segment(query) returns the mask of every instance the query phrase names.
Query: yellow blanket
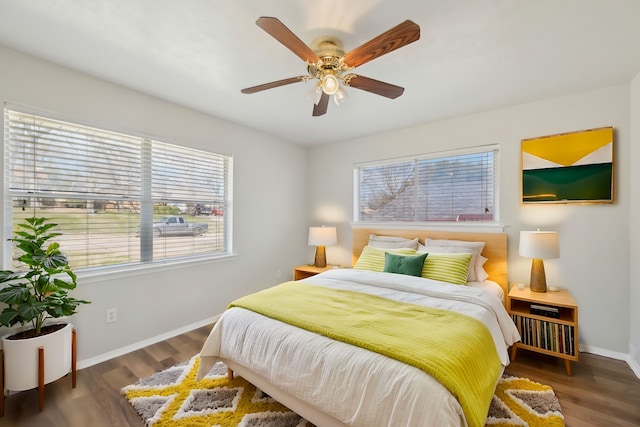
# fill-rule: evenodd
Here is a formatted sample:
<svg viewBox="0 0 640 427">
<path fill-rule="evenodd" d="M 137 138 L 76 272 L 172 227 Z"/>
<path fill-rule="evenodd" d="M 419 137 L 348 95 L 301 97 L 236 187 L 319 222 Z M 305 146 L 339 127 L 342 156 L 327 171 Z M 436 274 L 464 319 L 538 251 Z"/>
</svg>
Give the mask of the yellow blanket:
<svg viewBox="0 0 640 427">
<path fill-rule="evenodd" d="M 229 307 L 240 307 L 337 340 L 373 351 L 419 368 L 439 381 L 458 399 L 465 414 L 469 426 L 484 426 L 489 407 L 501 369 L 501 365 L 489 331 L 480 321 L 455 312 L 399 302 L 359 292 L 333 289 L 296 282 L 289 282 L 243 297 L 231 303 Z"/>
</svg>

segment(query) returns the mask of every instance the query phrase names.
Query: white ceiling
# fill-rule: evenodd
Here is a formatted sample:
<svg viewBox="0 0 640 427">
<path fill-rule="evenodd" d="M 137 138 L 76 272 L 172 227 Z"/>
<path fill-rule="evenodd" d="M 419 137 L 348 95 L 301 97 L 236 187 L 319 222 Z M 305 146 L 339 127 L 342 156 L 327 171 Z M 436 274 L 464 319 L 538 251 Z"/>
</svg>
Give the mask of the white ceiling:
<svg viewBox="0 0 640 427">
<path fill-rule="evenodd" d="M 640 0 L 313 0 L 46 0 L 0 0 L 0 44 L 287 140 L 307 146 L 340 141 L 437 120 L 629 81 L 640 71 Z M 248 95 L 239 93 L 242 88 L 305 74 L 306 66 L 299 58 L 254 24 L 258 16 L 276 16 L 306 44 L 321 35 L 338 36 L 347 52 L 409 18 L 421 27 L 421 39 L 358 68 L 354 72 L 406 88 L 402 96 L 393 100 L 348 87 L 349 99 L 339 107 L 330 102 L 326 116 L 312 117 L 312 102 L 306 96 L 313 82 L 298 83 Z"/>
</svg>

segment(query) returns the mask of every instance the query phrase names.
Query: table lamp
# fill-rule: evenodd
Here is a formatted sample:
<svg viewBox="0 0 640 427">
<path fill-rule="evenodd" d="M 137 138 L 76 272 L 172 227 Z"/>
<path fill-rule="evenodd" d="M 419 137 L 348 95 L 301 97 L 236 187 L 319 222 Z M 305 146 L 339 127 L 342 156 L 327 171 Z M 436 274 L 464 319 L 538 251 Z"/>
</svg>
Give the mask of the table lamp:
<svg viewBox="0 0 640 427">
<path fill-rule="evenodd" d="M 520 231 L 519 256 L 532 258 L 531 274 L 530 279 L 530 290 L 536 292 L 546 292 L 547 290 L 543 259 L 550 259 L 559 258 L 559 245 L 557 232 L 551 231 Z"/>
<path fill-rule="evenodd" d="M 308 245 L 312 246 L 316 246 L 314 267 L 326 267 L 326 245 L 333 245 L 337 244 L 337 235 L 335 227 L 326 227 L 310 227 L 308 237 Z"/>
</svg>

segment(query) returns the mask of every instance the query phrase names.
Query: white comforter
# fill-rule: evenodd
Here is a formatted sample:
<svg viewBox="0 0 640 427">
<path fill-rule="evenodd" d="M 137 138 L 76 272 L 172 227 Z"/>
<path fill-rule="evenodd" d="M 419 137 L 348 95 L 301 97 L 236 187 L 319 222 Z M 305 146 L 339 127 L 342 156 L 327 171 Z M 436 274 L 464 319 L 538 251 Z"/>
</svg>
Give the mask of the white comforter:
<svg viewBox="0 0 640 427">
<path fill-rule="evenodd" d="M 217 357 L 232 360 L 250 369 L 287 393 L 307 402 L 348 425 L 359 426 L 467 426 L 462 410 L 454 396 L 438 382 L 421 370 L 373 352 L 329 339 L 240 308 L 232 308 L 224 313 L 215 325 L 204 345 L 200 354 L 203 360 L 199 375 L 205 375 Z M 403 275 L 346 269 L 340 269 L 326 272 L 304 280 L 312 284 L 363 292 L 410 303 L 453 310 L 475 318 L 483 322 L 491 333 L 501 362 L 505 367 L 509 362 L 507 348 L 520 338 L 517 331 L 500 301 L 490 293 L 477 288 L 458 286 L 426 279 Z"/>
</svg>

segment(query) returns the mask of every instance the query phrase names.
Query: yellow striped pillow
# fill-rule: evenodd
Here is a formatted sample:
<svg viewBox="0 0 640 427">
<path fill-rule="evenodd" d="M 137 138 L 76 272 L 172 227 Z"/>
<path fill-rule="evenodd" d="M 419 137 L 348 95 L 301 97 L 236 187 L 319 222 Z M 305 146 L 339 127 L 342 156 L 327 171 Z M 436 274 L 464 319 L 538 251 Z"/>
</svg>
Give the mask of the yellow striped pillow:
<svg viewBox="0 0 640 427">
<path fill-rule="evenodd" d="M 401 249 L 380 249 L 369 246 L 365 246 L 359 258 L 353 268 L 358 269 L 380 272 L 384 272 L 385 260 L 385 253 L 389 253 L 403 255 L 416 255 L 416 250 L 407 248 Z"/>
<path fill-rule="evenodd" d="M 422 272 L 422 277 L 435 280 L 447 282 L 455 284 L 464 285 L 467 283 L 468 272 L 472 255 L 471 253 L 429 253 L 425 261 Z"/>
</svg>

